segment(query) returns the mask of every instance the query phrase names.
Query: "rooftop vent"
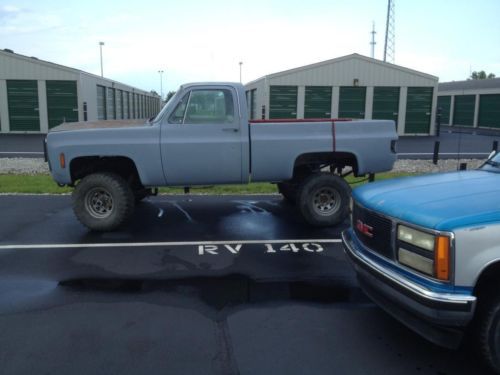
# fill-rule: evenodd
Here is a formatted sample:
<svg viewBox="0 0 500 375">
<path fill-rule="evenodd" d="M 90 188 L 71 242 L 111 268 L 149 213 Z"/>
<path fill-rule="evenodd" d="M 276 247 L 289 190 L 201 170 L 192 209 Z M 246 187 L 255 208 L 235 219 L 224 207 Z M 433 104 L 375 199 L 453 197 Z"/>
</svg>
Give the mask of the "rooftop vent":
<svg viewBox="0 0 500 375">
<path fill-rule="evenodd" d="M 30 58 L 35 60 L 39 60 L 37 57 L 33 56 L 30 57 Z"/>
<path fill-rule="evenodd" d="M 10 49 L 5 48 L 4 50 L 5 52 L 14 53 L 14 51 Z"/>
</svg>

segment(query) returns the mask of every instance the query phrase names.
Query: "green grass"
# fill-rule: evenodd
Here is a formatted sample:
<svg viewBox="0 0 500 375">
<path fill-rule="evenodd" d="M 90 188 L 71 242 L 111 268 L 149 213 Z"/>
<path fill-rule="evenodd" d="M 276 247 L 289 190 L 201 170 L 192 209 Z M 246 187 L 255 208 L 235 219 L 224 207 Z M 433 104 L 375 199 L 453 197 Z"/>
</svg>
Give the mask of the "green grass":
<svg viewBox="0 0 500 375">
<path fill-rule="evenodd" d="M 4 193 L 49 194 L 60 194 L 72 192 L 72 188 L 66 187 L 61 188 L 54 182 L 51 176 L 46 174 L 28 175 L 0 174 L 0 193 Z M 213 194 L 217 195 L 226 194 L 268 194 L 277 193 L 277 188 L 275 184 L 263 183 L 253 183 L 246 185 L 222 185 L 210 187 L 191 188 L 191 194 Z M 376 180 L 383 180 L 398 177 L 415 175 L 408 173 L 382 173 L 376 175 Z M 354 187 L 366 183 L 366 179 L 349 176 L 345 179 Z M 183 188 L 160 188 L 160 193 L 165 194 L 183 194 Z"/>
</svg>

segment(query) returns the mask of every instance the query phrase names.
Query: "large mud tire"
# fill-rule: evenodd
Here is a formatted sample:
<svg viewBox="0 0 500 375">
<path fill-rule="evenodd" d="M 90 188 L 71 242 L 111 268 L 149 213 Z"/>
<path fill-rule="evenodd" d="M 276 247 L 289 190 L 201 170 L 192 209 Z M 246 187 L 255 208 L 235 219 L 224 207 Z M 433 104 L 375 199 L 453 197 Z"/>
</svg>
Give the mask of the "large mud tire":
<svg viewBox="0 0 500 375">
<path fill-rule="evenodd" d="M 349 203 L 351 190 L 348 184 L 339 176 L 328 173 L 316 173 L 306 178 L 299 187 L 297 194 L 297 207 L 307 223 L 314 226 L 333 226 L 342 223 L 347 217 L 349 213 Z"/>
<path fill-rule="evenodd" d="M 72 195 L 74 212 L 79 221 L 88 228 L 95 231 L 110 231 L 114 230 L 120 226 L 130 217 L 134 210 L 135 198 L 133 193 L 130 187 L 122 177 L 113 173 L 104 172 L 102 173 L 94 173 L 83 178 L 77 185 Z"/>
</svg>

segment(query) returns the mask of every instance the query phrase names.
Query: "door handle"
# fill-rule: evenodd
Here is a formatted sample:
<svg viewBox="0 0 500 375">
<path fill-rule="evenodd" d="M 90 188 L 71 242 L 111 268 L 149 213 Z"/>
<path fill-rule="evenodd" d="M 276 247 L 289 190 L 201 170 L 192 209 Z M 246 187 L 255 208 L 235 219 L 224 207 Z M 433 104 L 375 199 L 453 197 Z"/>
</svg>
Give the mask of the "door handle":
<svg viewBox="0 0 500 375">
<path fill-rule="evenodd" d="M 240 130 L 237 128 L 223 128 L 222 131 L 231 132 L 237 132 Z"/>
</svg>

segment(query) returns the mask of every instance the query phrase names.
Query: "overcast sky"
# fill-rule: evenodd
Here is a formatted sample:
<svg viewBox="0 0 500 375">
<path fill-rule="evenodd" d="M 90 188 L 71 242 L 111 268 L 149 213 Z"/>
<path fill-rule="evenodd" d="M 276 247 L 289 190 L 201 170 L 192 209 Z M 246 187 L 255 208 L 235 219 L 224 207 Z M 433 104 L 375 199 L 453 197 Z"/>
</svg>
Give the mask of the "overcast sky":
<svg viewBox="0 0 500 375">
<path fill-rule="evenodd" d="M 253 0 L 249 1 L 201 0 L 120 1 L 94 0 L 75 1 L 43 0 L 0 0 L 0 48 L 9 48 L 17 52 L 100 75 L 99 42 L 103 40 L 104 76 L 144 89 L 160 91 L 160 76 L 157 70 L 163 70 L 163 92 L 176 89 L 181 83 L 196 81 L 239 81 L 239 62 L 243 61 L 243 82 L 248 82 L 264 75 L 353 53 L 369 56 L 372 21 L 377 29 L 375 58 L 382 59 L 387 0 Z M 396 0 L 396 64 L 437 76 L 443 81 L 466 79 L 472 70 L 483 70 L 500 75 L 500 0 Z"/>
</svg>

